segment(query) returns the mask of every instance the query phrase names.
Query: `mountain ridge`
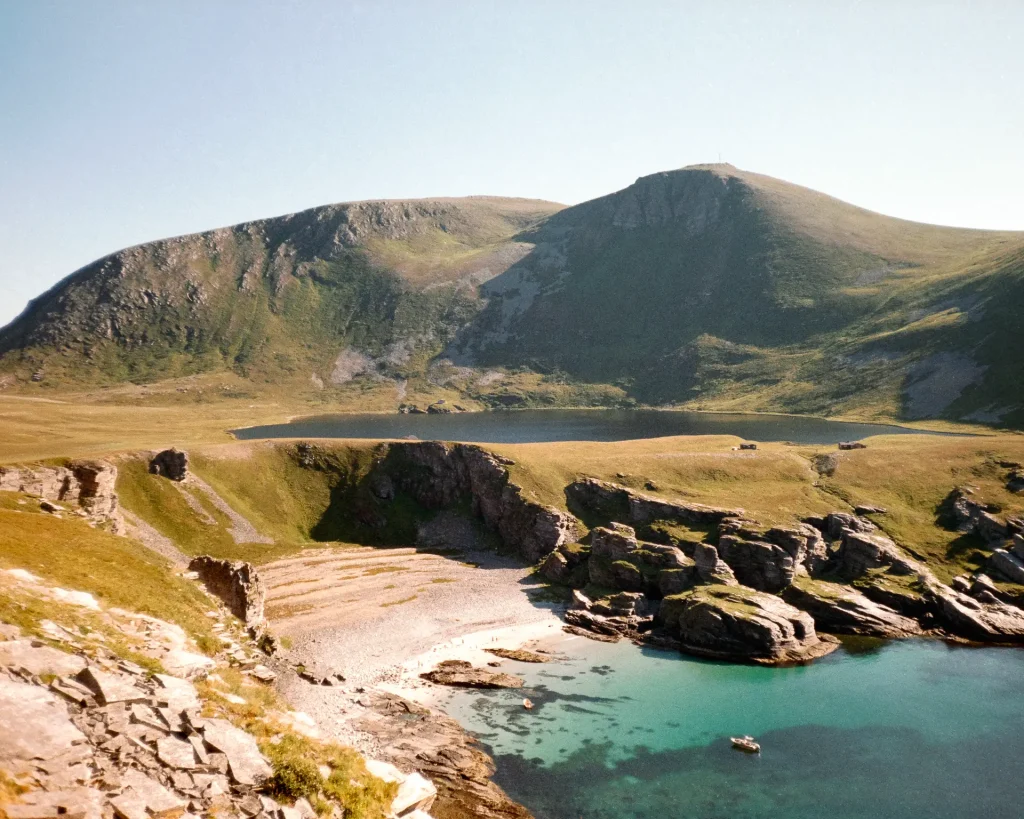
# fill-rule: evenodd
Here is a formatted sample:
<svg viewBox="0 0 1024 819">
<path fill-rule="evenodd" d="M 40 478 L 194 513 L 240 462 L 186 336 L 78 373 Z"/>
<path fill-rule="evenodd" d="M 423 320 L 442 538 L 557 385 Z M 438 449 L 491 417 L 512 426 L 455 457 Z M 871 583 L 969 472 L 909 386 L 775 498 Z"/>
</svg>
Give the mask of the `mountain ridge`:
<svg viewBox="0 0 1024 819">
<path fill-rule="evenodd" d="M 0 334 L 0 370 L 25 388 L 34 374 L 53 385 L 150 381 L 204 372 L 231 371 L 257 384 L 293 384 L 317 391 L 391 382 L 449 387 L 484 404 L 573 403 L 548 390 L 544 396 L 523 385 L 540 383 L 609 385 L 623 401 L 725 409 L 770 410 L 896 418 L 935 417 L 1022 422 L 1019 365 L 1004 353 L 1015 336 L 1016 307 L 1024 305 L 1024 233 L 932 226 L 878 214 L 808 189 L 721 163 L 647 174 L 622 190 L 570 207 L 540 200 L 476 196 L 340 203 L 127 248 L 84 267 L 39 297 Z M 944 392 L 939 384 L 950 367 L 957 371 Z M 494 390 L 476 382 L 497 371 Z"/>
</svg>

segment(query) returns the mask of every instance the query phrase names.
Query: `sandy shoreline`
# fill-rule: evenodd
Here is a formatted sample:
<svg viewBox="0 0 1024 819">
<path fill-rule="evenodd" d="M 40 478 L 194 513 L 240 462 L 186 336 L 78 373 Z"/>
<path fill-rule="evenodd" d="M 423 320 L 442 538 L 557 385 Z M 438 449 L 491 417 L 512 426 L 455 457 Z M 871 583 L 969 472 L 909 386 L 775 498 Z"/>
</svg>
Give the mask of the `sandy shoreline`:
<svg viewBox="0 0 1024 819">
<path fill-rule="evenodd" d="M 313 685 L 281 664 L 278 688 L 296 710 L 309 714 L 324 732 L 373 756 L 381 751 L 374 737 L 358 726 L 368 716 L 375 693 L 396 695 L 443 713 L 442 701 L 451 689 L 422 680 L 420 676 L 444 660 L 466 660 L 478 666 L 499 660 L 485 648 L 523 648 L 562 635 L 561 606 L 543 599 L 545 586 L 516 560 L 470 549 L 455 556 L 443 556 L 407 548 L 366 548 L 316 550 L 270 564 L 261 571 L 268 586 L 268 614 L 271 630 L 292 644 L 282 655 L 290 665 L 300 664 L 322 676 L 341 674 L 345 679 L 332 686 Z"/>
<path fill-rule="evenodd" d="M 480 667 L 498 659 L 486 649 L 502 648 L 511 649 L 527 648 L 532 650 L 554 637 L 564 635 L 561 619 L 553 613 L 542 620 L 494 629 L 473 632 L 439 643 L 426 652 L 411 658 L 398 666 L 399 680 L 380 683 L 378 688 L 414 701 L 426 706 L 444 709 L 441 700 L 452 689 L 422 680 L 419 675 L 432 669 L 443 660 L 463 660 Z"/>
</svg>

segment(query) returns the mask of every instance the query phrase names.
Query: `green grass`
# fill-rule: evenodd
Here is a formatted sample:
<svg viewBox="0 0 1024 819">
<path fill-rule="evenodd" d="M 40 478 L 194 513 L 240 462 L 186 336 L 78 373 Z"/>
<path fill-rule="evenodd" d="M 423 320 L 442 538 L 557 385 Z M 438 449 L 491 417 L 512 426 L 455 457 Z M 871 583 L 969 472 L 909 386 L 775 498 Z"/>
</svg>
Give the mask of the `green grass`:
<svg viewBox="0 0 1024 819">
<path fill-rule="evenodd" d="M 204 614 L 210 604 L 195 585 L 175 575 L 165 560 L 132 541 L 89 526 L 79 519 L 60 519 L 34 510 L 32 506 L 18 507 L 14 493 L 0 493 L 0 532 L 0 564 L 5 568 L 23 568 L 60 587 L 92 593 L 102 604 L 136 611 L 178 624 L 207 647 L 215 645 L 209 619 Z"/>
</svg>

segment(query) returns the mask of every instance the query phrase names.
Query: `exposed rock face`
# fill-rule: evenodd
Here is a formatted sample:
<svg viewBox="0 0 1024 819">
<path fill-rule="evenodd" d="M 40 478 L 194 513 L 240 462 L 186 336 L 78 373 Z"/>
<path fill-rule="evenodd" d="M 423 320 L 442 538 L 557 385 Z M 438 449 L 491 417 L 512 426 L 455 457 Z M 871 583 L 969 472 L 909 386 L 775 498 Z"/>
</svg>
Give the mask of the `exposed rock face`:
<svg viewBox="0 0 1024 819">
<path fill-rule="evenodd" d="M 949 510 L 957 530 L 964 533 L 973 533 L 978 535 L 988 543 L 998 543 L 1006 539 L 1010 534 L 1007 524 L 1001 520 L 983 503 L 974 498 L 975 488 L 963 486 L 955 488 L 947 497 L 944 506 Z"/>
<path fill-rule="evenodd" d="M 867 534 L 847 529 L 842 532 L 840 547 L 835 558 L 835 570 L 837 575 L 846 580 L 853 580 L 859 578 L 872 569 L 885 568 L 896 574 L 913 574 L 925 571 L 924 567 L 910 558 L 892 541 L 884 536 Z"/>
<path fill-rule="evenodd" d="M 872 601 L 853 588 L 839 584 L 805 578 L 799 578 L 782 593 L 784 600 L 811 615 L 817 628 L 830 633 L 898 638 L 920 633 L 921 628 L 917 621 L 901 615 L 892 609 Z"/>
<path fill-rule="evenodd" d="M 479 746 L 478 742 L 465 732 L 455 720 L 392 694 L 375 692 L 365 697 L 371 709 L 358 727 L 373 736 L 383 756 L 402 770 L 419 770 L 433 782 L 439 793 L 431 811 L 438 817 L 477 817 L 481 819 L 529 819 L 530 815 L 526 809 L 511 800 L 490 778 L 495 772 L 493 761 Z"/>
<path fill-rule="evenodd" d="M 266 593 L 265 585 L 252 565 L 242 561 L 229 561 L 206 556 L 198 556 L 189 563 L 189 570 L 196 573 L 209 592 L 222 600 L 233 614 L 241 620 L 251 632 L 260 632 L 266 627 L 264 608 Z"/>
<path fill-rule="evenodd" d="M 638 541 L 634 530 L 628 526 L 613 523 L 608 527 L 596 527 L 591 534 L 591 553 L 588 566 L 591 582 L 599 586 L 633 592 L 660 594 L 659 579 L 660 572 L 664 570 L 677 570 L 691 573 L 695 564 L 676 547 Z"/>
<path fill-rule="evenodd" d="M 544 560 L 540 568 L 541 574 L 550 581 L 567 585 L 572 585 L 578 578 L 580 587 L 586 584 L 586 574 L 582 569 L 587 563 L 588 553 L 579 549 L 571 548 L 571 544 L 562 544 L 549 554 Z"/>
<path fill-rule="evenodd" d="M 697 577 L 702 583 L 734 586 L 738 584 L 731 568 L 720 558 L 717 550 L 713 545 L 702 543 L 697 545 L 694 553 L 695 571 Z"/>
<path fill-rule="evenodd" d="M 742 584 L 761 591 L 777 592 L 791 584 L 806 556 L 806 538 L 798 536 L 782 538 L 785 547 L 769 541 L 766 534 L 762 539 L 746 539 L 741 537 L 742 531 L 738 529 L 735 534 L 720 535 L 717 552 L 733 571 L 737 580 Z"/>
<path fill-rule="evenodd" d="M 1017 536 L 1014 540 L 1014 548 L 1010 551 L 999 549 L 994 550 L 987 564 L 988 570 L 1012 583 L 1024 584 L 1024 562 L 1021 558 L 1021 554 L 1024 550 L 1024 540 Z"/>
<path fill-rule="evenodd" d="M 73 461 L 62 467 L 0 467 L 0 491 L 22 492 L 40 497 L 49 501 L 68 504 L 77 503 L 85 517 L 94 523 L 108 525 L 115 534 L 125 534 L 125 528 L 116 491 L 117 470 L 115 466 L 105 461 Z"/>
<path fill-rule="evenodd" d="M 695 503 L 665 500 L 641 493 L 616 484 L 592 478 L 586 478 L 566 486 L 566 496 L 571 502 L 605 515 L 611 519 L 622 519 L 625 510 L 625 521 L 634 524 L 643 524 L 658 520 L 704 525 L 714 525 L 728 517 L 742 517 L 743 510 L 718 508 Z"/>
<path fill-rule="evenodd" d="M 947 629 L 955 634 L 980 642 L 996 642 L 1019 643 L 1024 642 L 1024 610 L 1000 602 L 990 595 L 986 603 L 936 582 L 930 582 L 927 593 L 936 606 L 938 619 Z"/>
<path fill-rule="evenodd" d="M 682 595 L 666 598 L 662 603 L 659 615 L 669 633 L 678 634 L 683 651 L 695 655 L 740 662 L 775 665 L 809 662 L 834 650 L 839 644 L 832 638 L 818 638 L 811 616 L 787 604 L 777 597 L 741 587 L 714 585 L 695 589 Z"/>
<path fill-rule="evenodd" d="M 461 444 L 451 445 L 439 442 L 391 443 L 381 467 L 387 470 L 395 484 L 425 506 L 435 508 L 451 505 L 464 495 L 470 497 L 475 512 L 490 526 L 497 530 L 505 543 L 515 549 L 528 562 L 535 563 L 561 545 L 573 542 L 577 534 L 577 522 L 572 516 L 553 507 L 527 500 L 523 488 L 510 481 L 508 468 L 498 457 L 476 446 Z"/>
<path fill-rule="evenodd" d="M 843 512 L 831 512 L 824 519 L 824 535 L 833 540 L 840 538 L 844 530 L 850 530 L 856 532 L 869 533 L 877 530 L 876 526 L 870 521 L 857 515 Z"/>
<path fill-rule="evenodd" d="M 173 481 L 184 481 L 188 476 L 188 453 L 172 448 L 157 453 L 149 463 L 149 472 L 154 475 L 160 475 Z"/>
</svg>

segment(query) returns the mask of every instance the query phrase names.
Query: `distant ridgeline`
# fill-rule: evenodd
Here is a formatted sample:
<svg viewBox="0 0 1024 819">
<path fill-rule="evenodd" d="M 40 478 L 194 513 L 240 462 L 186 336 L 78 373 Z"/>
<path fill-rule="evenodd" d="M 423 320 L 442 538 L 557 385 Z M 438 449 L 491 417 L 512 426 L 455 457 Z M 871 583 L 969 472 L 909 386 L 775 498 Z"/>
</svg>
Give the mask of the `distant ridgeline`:
<svg viewBox="0 0 1024 819">
<path fill-rule="evenodd" d="M 935 227 L 881 216 L 798 186 L 723 165 L 704 165 L 646 176 L 622 191 L 569 208 L 544 201 L 482 197 L 341 204 L 125 249 L 83 268 L 40 297 L 0 335 L 0 378 L 9 388 L 38 389 L 152 382 L 199 374 L 229 374 L 257 387 L 326 399 L 355 390 L 390 390 L 396 406 L 407 392 L 451 391 L 481 405 L 684 404 L 692 407 L 1024 424 L 1024 357 L 1018 355 L 1024 310 L 1024 234 Z"/>
</svg>

